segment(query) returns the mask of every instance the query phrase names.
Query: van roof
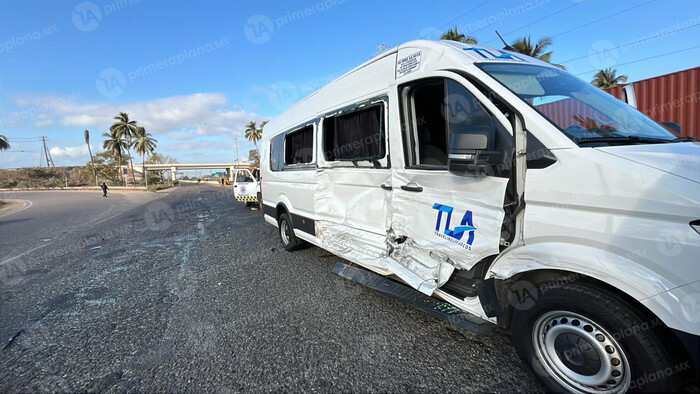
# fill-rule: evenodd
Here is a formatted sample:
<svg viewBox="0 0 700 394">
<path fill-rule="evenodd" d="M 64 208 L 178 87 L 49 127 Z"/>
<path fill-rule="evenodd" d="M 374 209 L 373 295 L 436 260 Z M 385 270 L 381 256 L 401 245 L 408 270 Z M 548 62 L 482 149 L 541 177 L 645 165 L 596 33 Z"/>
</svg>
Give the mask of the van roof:
<svg viewBox="0 0 700 394">
<path fill-rule="evenodd" d="M 330 102 L 319 97 L 324 96 L 324 92 L 332 91 L 336 86 L 342 85 L 342 81 L 377 63 L 375 72 L 388 76 L 385 85 L 393 83 L 395 79 L 395 69 L 397 60 L 386 59 L 401 54 L 415 53 L 419 51 L 424 52 L 427 56 L 436 58 L 434 69 L 453 67 L 457 65 L 463 66 L 476 63 L 487 62 L 513 63 L 514 62 L 551 66 L 550 64 L 528 56 L 498 48 L 446 40 L 414 40 L 399 45 L 379 55 L 372 58 L 352 69 L 303 98 L 283 111 L 269 122 L 265 128 L 271 132 L 263 134 L 263 140 L 300 124 L 310 120 L 320 112 L 324 112 L 326 107 L 319 109 L 319 105 L 333 106 L 343 102 Z M 318 101 L 312 105 L 311 101 Z"/>
</svg>

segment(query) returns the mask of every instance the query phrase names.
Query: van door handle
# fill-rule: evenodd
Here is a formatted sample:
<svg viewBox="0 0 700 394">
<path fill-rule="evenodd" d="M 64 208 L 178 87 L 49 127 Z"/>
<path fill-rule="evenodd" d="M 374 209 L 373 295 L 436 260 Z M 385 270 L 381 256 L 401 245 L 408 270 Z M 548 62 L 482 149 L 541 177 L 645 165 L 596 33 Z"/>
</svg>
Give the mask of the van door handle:
<svg viewBox="0 0 700 394">
<path fill-rule="evenodd" d="M 393 190 L 393 189 L 391 185 L 381 184 L 380 187 L 385 190 Z"/>
<path fill-rule="evenodd" d="M 422 192 L 423 190 L 424 189 L 420 186 L 419 186 L 413 182 L 408 183 L 410 184 L 400 186 L 402 187 L 400 188 L 405 191 L 416 192 Z"/>
</svg>

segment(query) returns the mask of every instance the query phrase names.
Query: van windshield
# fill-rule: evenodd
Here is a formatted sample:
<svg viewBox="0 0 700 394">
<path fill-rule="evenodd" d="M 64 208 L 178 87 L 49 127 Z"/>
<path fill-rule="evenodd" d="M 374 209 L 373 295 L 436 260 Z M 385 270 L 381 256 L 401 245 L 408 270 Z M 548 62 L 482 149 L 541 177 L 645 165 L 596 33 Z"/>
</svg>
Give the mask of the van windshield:
<svg viewBox="0 0 700 394">
<path fill-rule="evenodd" d="M 561 130 L 566 135 L 580 146 L 586 146 L 637 143 L 660 143 L 674 140 L 675 136 L 652 120 L 628 105 L 618 100 L 611 95 L 559 69 L 534 65 L 483 63 L 477 66 L 525 101 Z"/>
</svg>

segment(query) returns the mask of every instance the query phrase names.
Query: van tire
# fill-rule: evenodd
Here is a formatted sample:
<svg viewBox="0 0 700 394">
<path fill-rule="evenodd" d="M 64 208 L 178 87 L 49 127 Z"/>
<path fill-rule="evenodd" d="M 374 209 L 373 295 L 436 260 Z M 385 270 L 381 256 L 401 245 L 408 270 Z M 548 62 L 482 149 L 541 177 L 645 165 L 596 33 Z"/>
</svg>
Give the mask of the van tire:
<svg viewBox="0 0 700 394">
<path fill-rule="evenodd" d="M 303 245 L 303 241 L 296 237 L 289 214 L 287 213 L 282 213 L 278 220 L 278 228 L 280 236 L 280 239 L 285 250 L 290 251 L 294 251 L 300 249 Z"/>
<path fill-rule="evenodd" d="M 603 386 L 618 390 L 625 389 L 632 392 L 675 392 L 680 384 L 681 374 L 675 369 L 680 365 L 670 352 L 668 344 L 664 345 L 662 325 L 656 318 L 651 318 L 614 293 L 593 284 L 578 282 L 552 286 L 527 286 L 536 291 L 533 297 L 522 297 L 515 308 L 513 316 L 513 337 L 517 351 L 523 362 L 531 368 L 552 392 L 564 392 L 576 390 L 595 392 L 604 391 Z M 583 390 L 575 385 L 583 382 L 580 377 L 594 377 L 598 374 L 592 371 L 599 371 L 601 378 L 610 379 L 593 388 L 584 386 Z M 579 377 L 569 378 L 563 372 L 574 372 L 569 366 L 581 373 Z M 574 389 L 567 388 L 573 381 Z M 615 378 L 615 371 L 621 374 Z M 670 369 L 674 373 L 664 373 Z"/>
</svg>

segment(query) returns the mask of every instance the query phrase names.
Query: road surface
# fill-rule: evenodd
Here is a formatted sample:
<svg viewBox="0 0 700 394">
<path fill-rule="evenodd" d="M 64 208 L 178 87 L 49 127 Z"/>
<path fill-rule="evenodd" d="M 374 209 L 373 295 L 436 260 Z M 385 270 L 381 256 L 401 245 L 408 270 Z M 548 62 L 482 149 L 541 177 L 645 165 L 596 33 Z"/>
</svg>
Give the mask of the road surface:
<svg viewBox="0 0 700 394">
<path fill-rule="evenodd" d="M 221 392 L 253 391 L 472 392 L 528 392 L 542 390 L 534 376 L 524 369 L 511 346 L 509 337 L 500 333 L 479 336 L 412 309 L 388 297 L 338 277 L 330 269 L 340 259 L 314 246 L 292 253 L 281 250 L 276 229 L 263 221 L 260 214 L 233 200 L 227 188 L 193 185 L 179 187 L 169 194 L 136 193 L 103 199 L 99 194 L 60 192 L 27 193 L 20 198 L 32 201 L 32 208 L 1 218 L 0 297 L 0 392 L 52 391 Z"/>
<path fill-rule="evenodd" d="M 142 204 L 160 196 L 155 193 L 148 193 L 135 191 L 127 192 L 109 192 L 107 198 L 102 198 L 102 191 L 19 191 L 17 192 L 0 192 L 0 199 L 21 200 L 30 202 L 27 208 L 18 212 L 0 216 L 0 230 L 3 234 L 0 238 L 0 264 L 6 261 L 38 248 L 45 248 L 62 238 L 70 235 L 73 231 L 83 228 L 98 228 L 106 226 L 109 221 L 138 204 Z"/>
</svg>

